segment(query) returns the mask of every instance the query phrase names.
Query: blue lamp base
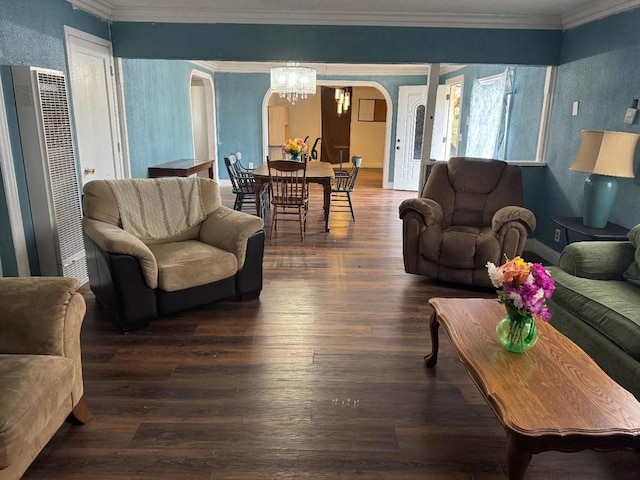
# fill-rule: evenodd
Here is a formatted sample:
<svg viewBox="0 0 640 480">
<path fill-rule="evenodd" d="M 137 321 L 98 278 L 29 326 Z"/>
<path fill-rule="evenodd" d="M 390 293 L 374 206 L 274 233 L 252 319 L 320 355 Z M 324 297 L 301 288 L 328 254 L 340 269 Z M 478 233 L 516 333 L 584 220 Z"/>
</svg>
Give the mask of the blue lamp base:
<svg viewBox="0 0 640 480">
<path fill-rule="evenodd" d="M 591 174 L 585 181 L 583 203 L 583 224 L 588 227 L 597 228 L 605 228 L 611 211 L 618 191 L 619 185 L 618 181 L 616 177 L 595 174 Z"/>
</svg>

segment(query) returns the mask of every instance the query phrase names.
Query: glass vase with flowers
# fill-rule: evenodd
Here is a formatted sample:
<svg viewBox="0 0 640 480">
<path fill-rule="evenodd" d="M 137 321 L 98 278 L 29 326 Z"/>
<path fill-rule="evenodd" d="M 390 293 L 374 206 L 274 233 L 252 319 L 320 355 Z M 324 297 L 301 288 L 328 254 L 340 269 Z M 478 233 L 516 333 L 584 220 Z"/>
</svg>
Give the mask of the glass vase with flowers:
<svg viewBox="0 0 640 480">
<path fill-rule="evenodd" d="M 289 154 L 292 160 L 296 161 L 300 161 L 301 155 L 305 154 L 308 150 L 308 146 L 302 139 L 298 138 L 293 138 L 287 140 L 282 147 L 283 154 Z"/>
<path fill-rule="evenodd" d="M 538 332 L 535 323 L 536 319 L 547 322 L 551 316 L 545 301 L 553 295 L 555 284 L 548 271 L 541 264 L 526 262 L 520 257 L 515 257 L 498 267 L 489 261 L 486 265 L 489 277 L 493 285 L 497 289 L 498 301 L 505 305 L 506 315 L 498 324 L 496 328 L 498 339 L 505 349 L 511 352 L 522 353 L 534 346 L 538 338 Z"/>
</svg>

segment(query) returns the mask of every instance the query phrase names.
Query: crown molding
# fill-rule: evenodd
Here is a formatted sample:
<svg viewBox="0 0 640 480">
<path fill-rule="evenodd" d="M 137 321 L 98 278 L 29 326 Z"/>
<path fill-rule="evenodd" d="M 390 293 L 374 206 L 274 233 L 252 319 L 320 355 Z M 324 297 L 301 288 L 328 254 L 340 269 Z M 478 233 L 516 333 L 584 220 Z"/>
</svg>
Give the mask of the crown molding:
<svg viewBox="0 0 640 480">
<path fill-rule="evenodd" d="M 72 4 L 73 8 L 83 10 L 105 20 L 111 20 L 114 12 L 114 8 L 113 5 L 106 1 L 102 0 L 66 0 Z"/>
<path fill-rule="evenodd" d="M 601 0 L 596 0 L 585 6 L 565 13 L 562 17 L 563 29 L 572 29 L 590 22 L 594 21 L 632 9 L 640 6 L 640 0 L 608 0 L 606 3 Z"/>
<path fill-rule="evenodd" d="M 305 62 L 301 65 L 315 69 L 318 76 L 350 76 L 405 75 L 428 75 L 430 67 L 428 64 L 342 64 L 309 63 Z M 272 67 L 283 66 L 285 62 L 237 62 L 215 61 L 192 61 L 193 64 L 214 72 L 239 73 L 269 73 Z"/>
<path fill-rule="evenodd" d="M 541 29 L 560 30 L 574 28 L 584 24 L 640 6 L 640 0 L 595 0 L 585 6 L 577 8 L 562 15 L 509 15 L 428 13 L 368 12 L 276 10 L 201 8 L 188 9 L 183 6 L 167 7 L 119 7 L 107 0 L 67 0 L 76 8 L 84 10 L 106 20 L 126 22 L 259 24 L 292 25 L 386 26 L 409 27 L 476 28 L 511 29 Z"/>
</svg>

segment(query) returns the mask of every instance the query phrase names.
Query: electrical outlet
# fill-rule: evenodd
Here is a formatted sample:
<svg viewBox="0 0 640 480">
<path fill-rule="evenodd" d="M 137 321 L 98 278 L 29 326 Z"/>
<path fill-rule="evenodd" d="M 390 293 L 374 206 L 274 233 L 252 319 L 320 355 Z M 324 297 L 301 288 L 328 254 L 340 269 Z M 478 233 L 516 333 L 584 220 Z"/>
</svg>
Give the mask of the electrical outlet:
<svg viewBox="0 0 640 480">
<path fill-rule="evenodd" d="M 255 168 L 254 167 L 254 166 L 253 162 L 249 162 L 248 164 L 248 168 L 251 169 Z"/>
<path fill-rule="evenodd" d="M 559 229 L 555 229 L 554 237 L 554 241 L 557 242 L 561 241 L 560 240 L 561 230 Z"/>
</svg>

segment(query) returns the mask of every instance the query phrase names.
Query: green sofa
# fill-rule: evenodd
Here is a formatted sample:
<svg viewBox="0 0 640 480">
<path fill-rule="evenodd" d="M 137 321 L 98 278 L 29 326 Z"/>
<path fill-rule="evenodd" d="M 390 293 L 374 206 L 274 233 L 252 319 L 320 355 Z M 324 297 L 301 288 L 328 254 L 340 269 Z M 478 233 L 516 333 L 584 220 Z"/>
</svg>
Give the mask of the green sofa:
<svg viewBox="0 0 640 480">
<path fill-rule="evenodd" d="M 640 224 L 629 232 L 629 242 L 601 242 L 589 241 L 570 244 L 563 250 L 558 266 L 549 268 L 557 286 L 553 296 L 548 303 L 553 316 L 550 323 L 572 340 L 591 356 L 609 376 L 640 399 L 640 267 Z"/>
</svg>

